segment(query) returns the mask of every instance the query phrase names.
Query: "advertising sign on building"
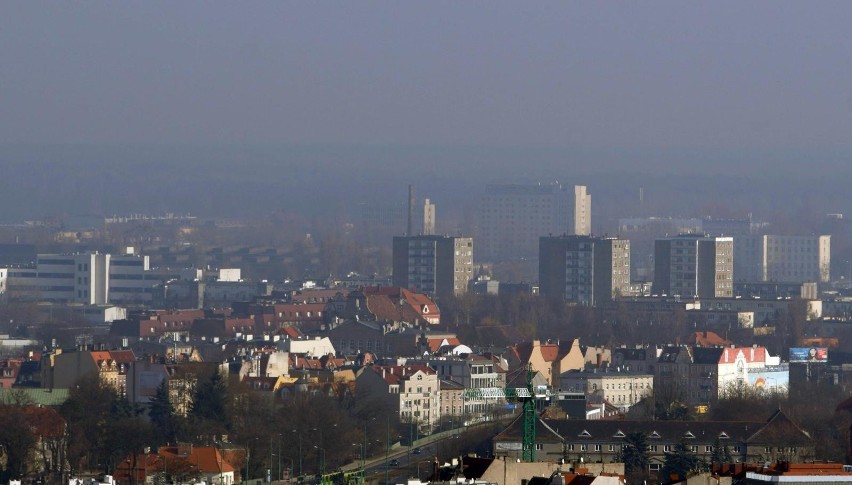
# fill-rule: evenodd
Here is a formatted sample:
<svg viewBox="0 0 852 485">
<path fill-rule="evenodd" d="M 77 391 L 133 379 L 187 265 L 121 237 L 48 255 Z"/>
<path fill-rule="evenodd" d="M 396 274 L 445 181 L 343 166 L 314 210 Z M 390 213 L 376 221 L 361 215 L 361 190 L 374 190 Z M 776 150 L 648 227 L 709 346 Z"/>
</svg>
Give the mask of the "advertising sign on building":
<svg viewBox="0 0 852 485">
<path fill-rule="evenodd" d="M 790 348 L 789 362 L 827 362 L 828 358 L 828 349 L 819 347 L 811 347 L 809 348 Z"/>
</svg>

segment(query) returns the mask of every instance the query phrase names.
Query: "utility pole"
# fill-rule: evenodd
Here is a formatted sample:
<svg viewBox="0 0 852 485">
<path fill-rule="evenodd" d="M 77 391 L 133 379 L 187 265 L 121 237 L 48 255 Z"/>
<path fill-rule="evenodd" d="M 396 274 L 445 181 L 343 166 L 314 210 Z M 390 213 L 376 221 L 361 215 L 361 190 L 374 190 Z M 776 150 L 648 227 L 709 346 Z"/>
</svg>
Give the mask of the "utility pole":
<svg viewBox="0 0 852 485">
<path fill-rule="evenodd" d="M 389 437 L 389 413 L 386 417 L 386 449 L 385 472 L 385 485 L 387 485 L 389 480 L 388 476 L 389 472 L 389 444 L 390 446 Z"/>
</svg>

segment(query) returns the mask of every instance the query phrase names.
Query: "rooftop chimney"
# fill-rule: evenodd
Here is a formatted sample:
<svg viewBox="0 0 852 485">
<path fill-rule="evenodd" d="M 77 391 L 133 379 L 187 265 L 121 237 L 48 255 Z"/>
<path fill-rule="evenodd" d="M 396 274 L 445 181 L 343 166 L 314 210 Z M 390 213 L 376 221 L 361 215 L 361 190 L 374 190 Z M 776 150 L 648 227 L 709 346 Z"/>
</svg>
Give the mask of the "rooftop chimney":
<svg viewBox="0 0 852 485">
<path fill-rule="evenodd" d="M 406 236 L 413 236 L 413 214 L 414 206 L 415 202 L 414 189 L 413 185 L 409 184 L 408 189 L 408 208 L 407 229 Z"/>
</svg>

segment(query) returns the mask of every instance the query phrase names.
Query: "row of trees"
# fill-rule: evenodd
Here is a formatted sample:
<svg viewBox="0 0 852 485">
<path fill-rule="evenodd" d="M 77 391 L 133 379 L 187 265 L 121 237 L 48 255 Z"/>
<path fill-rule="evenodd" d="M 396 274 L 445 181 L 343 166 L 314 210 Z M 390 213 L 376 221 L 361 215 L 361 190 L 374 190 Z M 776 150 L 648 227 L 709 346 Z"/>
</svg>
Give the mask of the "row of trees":
<svg viewBox="0 0 852 485">
<path fill-rule="evenodd" d="M 595 308 L 567 303 L 560 298 L 550 298 L 529 294 L 516 293 L 496 295 L 478 295 L 472 294 L 443 298 L 440 302 L 443 322 L 453 327 L 462 336 L 475 337 L 474 327 L 508 325 L 515 327 L 528 339 L 567 339 L 580 338 L 583 342 L 593 345 L 667 344 L 686 341 L 687 337 L 697 330 L 707 329 L 705 322 L 681 309 L 666 315 L 632 310 L 622 301 L 617 301 L 605 308 Z M 778 312 L 770 321 L 762 322 L 776 327 L 774 333 L 758 342 L 740 329 L 726 327 L 723 332 L 748 344 L 759 343 L 766 346 L 775 355 L 783 354 L 791 347 L 795 347 L 808 330 L 806 302 L 800 300 L 791 300 L 786 311 Z M 484 344 L 504 345 L 511 342 L 478 342 Z"/>
<path fill-rule="evenodd" d="M 68 423 L 68 458 L 73 470 L 97 470 L 110 473 L 123 459 L 132 458 L 147 447 L 154 449 L 167 443 L 183 442 L 244 449 L 247 460 L 237 466 L 249 477 L 262 477 L 269 469 L 275 477 L 287 468 L 296 474 L 318 473 L 322 468 L 332 470 L 343 464 L 360 459 L 362 453 L 368 456 L 380 455 L 391 444 L 406 439 L 411 431 L 409 426 L 400 423 L 396 414 L 380 399 L 356 407 L 347 386 L 341 383 L 330 384 L 323 391 L 295 393 L 283 401 L 248 389 L 236 380 L 230 380 L 212 369 L 199 376 L 187 417 L 175 414 L 165 382 L 158 388 L 147 407 L 134 406 L 95 376 L 90 376 L 79 381 L 59 411 Z"/>
</svg>

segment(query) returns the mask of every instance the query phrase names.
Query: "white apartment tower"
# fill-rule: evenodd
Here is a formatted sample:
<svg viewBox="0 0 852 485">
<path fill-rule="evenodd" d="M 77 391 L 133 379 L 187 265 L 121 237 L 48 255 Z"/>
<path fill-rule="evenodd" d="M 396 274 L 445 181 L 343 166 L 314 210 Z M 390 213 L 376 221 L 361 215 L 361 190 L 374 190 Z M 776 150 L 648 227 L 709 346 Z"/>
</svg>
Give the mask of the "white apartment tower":
<svg viewBox="0 0 852 485">
<path fill-rule="evenodd" d="M 423 228 L 422 235 L 435 235 L 436 215 L 436 211 L 435 204 L 430 202 L 430 199 L 426 198 L 424 202 L 423 215 Z"/>
<path fill-rule="evenodd" d="M 569 233 L 575 235 L 591 235 L 591 195 L 587 191 L 587 187 L 583 185 L 576 185 L 574 189 L 573 205 L 572 209 L 573 215 L 572 226 Z"/>
</svg>

